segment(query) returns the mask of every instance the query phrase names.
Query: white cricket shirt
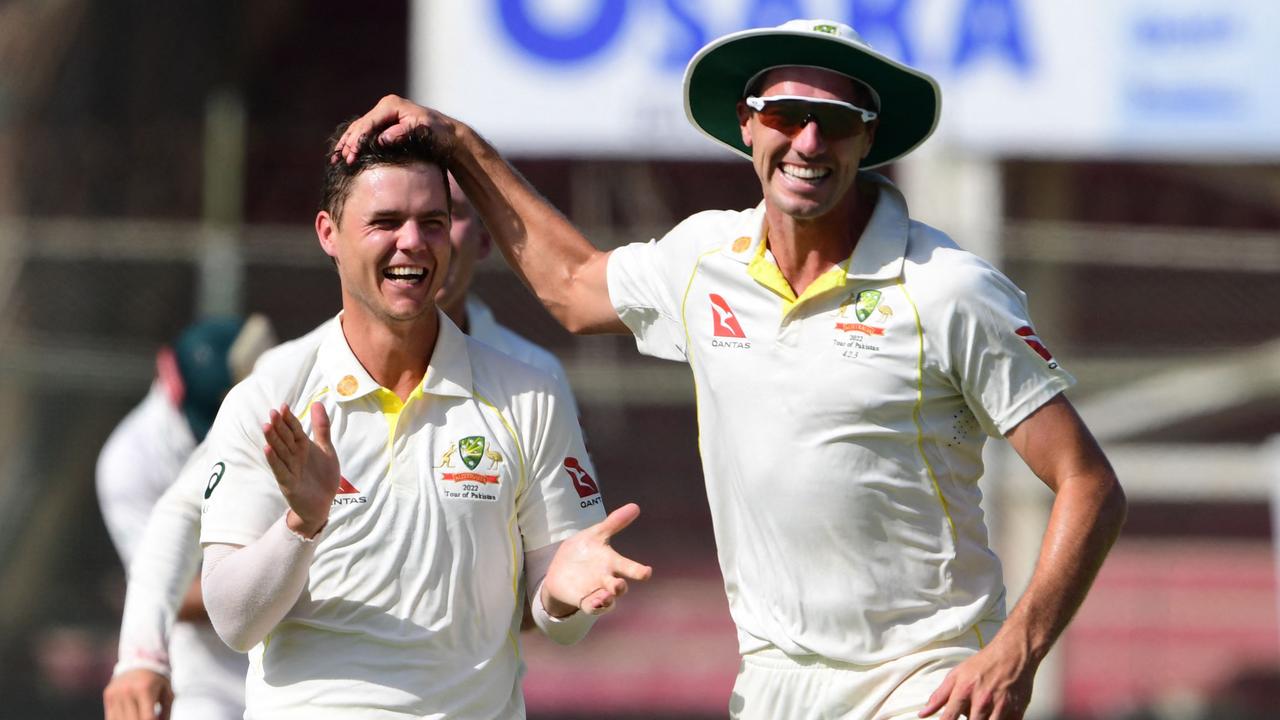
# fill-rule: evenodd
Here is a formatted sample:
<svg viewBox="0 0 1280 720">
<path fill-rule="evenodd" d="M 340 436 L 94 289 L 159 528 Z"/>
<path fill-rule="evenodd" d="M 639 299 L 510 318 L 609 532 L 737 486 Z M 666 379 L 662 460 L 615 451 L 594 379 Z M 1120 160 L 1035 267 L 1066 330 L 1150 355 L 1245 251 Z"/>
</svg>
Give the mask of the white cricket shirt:
<svg viewBox="0 0 1280 720">
<path fill-rule="evenodd" d="M 127 571 L 147 520 L 156 502 L 172 483 L 196 447 L 196 440 L 181 410 L 168 396 L 160 382 L 156 380 L 142 401 L 112 431 L 99 455 L 96 468 L 96 485 L 105 525 Z"/>
<path fill-rule="evenodd" d="M 306 588 L 296 605 L 250 657 L 246 717 L 407 717 L 489 718 L 523 716 L 519 630 L 523 598 L 520 586 L 524 553 L 562 540 L 605 516 L 577 423 L 556 380 L 465 336 L 441 313 L 439 336 L 424 381 L 404 403 L 374 382 L 352 354 L 336 321 L 318 346 L 279 350 L 259 361 L 252 376 L 231 391 L 210 433 L 206 455 L 210 460 L 201 542 L 248 545 L 287 510 L 264 458 L 261 427 L 270 408 L 287 402 L 309 431 L 309 404 L 321 403 L 328 412 L 343 478 L 327 527 L 321 533 Z"/>
<path fill-rule="evenodd" d="M 999 272 L 934 229 L 909 219 L 904 198 L 886 179 L 865 173 L 879 187 L 877 206 L 851 258 L 822 276 L 797 299 L 765 247 L 763 206 L 742 212 L 716 211 L 693 215 L 658 242 L 638 243 L 613 251 L 607 270 L 612 303 L 645 354 L 689 362 L 695 377 L 702 460 L 722 571 L 743 654 L 773 646 L 791 655 L 817 655 L 848 663 L 873 664 L 905 655 L 934 641 L 960 635 L 986 616 L 1003 617 L 1004 589 L 999 563 L 989 548 L 977 482 L 982 472 L 981 450 L 987 434 L 1002 434 L 1074 382 L 1034 336 L 1023 293 Z"/>
<path fill-rule="evenodd" d="M 120 667 L 144 667 L 154 671 L 171 673 L 171 685 L 178 698 L 173 709 L 175 720 L 186 718 L 193 705 L 217 707 L 224 716 L 237 716 L 243 711 L 243 681 L 246 665 L 244 657 L 228 648 L 207 623 L 175 622 L 178 608 L 194 574 L 194 563 L 175 570 L 182 576 L 178 587 L 158 587 L 157 579 L 148 575 L 148 564 L 143 562 L 143 578 L 134 573 L 136 558 L 160 555 L 177 561 L 183 553 L 173 544 L 153 548 L 144 544 L 152 538 L 144 533 L 153 510 L 197 447 L 187 419 L 157 381 L 142 401 L 112 431 L 99 456 L 96 468 L 96 483 L 103 518 L 128 575 L 130 589 L 136 585 L 166 607 L 157 611 L 149 610 L 147 600 L 126 601 L 126 618 L 119 655 Z M 178 524 L 188 527 L 180 541 L 195 550 L 197 529 L 179 519 Z"/>
</svg>

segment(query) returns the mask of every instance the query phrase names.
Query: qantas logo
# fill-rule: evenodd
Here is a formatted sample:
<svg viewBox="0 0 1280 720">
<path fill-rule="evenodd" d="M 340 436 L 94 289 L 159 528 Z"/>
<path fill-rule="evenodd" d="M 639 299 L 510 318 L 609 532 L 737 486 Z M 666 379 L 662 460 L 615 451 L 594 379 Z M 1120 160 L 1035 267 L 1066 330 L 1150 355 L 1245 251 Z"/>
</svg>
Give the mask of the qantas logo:
<svg viewBox="0 0 1280 720">
<path fill-rule="evenodd" d="M 580 506 L 584 508 L 599 504 L 601 500 L 597 484 L 577 458 L 573 457 L 566 457 L 564 461 L 564 467 L 577 493 L 581 499 Z"/>
<path fill-rule="evenodd" d="M 749 349 L 751 346 L 734 311 L 730 307 L 723 297 L 717 294 L 711 293 L 708 297 L 711 305 L 713 337 L 711 343 L 713 347 L 720 347 L 744 349 Z"/>
<path fill-rule="evenodd" d="M 366 503 L 367 499 L 361 492 L 344 477 L 340 476 L 340 481 L 332 505 L 339 506 L 353 504 Z"/>
<path fill-rule="evenodd" d="M 577 458 L 567 456 L 564 461 L 564 467 L 580 497 L 584 498 L 599 493 L 597 484 Z"/>
<path fill-rule="evenodd" d="M 708 295 L 711 303 L 713 326 L 713 334 L 717 337 L 721 337 L 745 339 L 745 335 L 734 312 L 720 295 L 712 293 Z"/>
<path fill-rule="evenodd" d="M 1015 331 L 1018 336 L 1049 365 L 1050 369 L 1055 369 L 1059 366 L 1046 346 L 1040 340 L 1034 329 L 1030 326 L 1024 326 L 1019 328 Z"/>
</svg>

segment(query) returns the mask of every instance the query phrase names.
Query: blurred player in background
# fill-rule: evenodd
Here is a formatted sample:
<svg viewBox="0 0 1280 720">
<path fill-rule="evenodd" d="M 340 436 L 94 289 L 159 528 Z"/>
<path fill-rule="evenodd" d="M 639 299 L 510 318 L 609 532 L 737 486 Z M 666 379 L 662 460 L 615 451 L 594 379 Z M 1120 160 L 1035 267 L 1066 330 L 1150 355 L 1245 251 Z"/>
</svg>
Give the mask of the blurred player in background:
<svg viewBox="0 0 1280 720">
<path fill-rule="evenodd" d="M 905 718 L 940 713 L 945 720 L 1023 717 L 1037 667 L 1082 601 L 1124 519 L 1125 497 L 1106 458 L 1062 392 L 1074 382 L 1035 335 L 1023 293 L 994 268 L 908 215 L 905 199 L 890 181 L 865 169 L 894 161 L 925 141 L 936 125 L 941 97 L 933 78 L 877 53 L 844 23 L 816 20 L 746 31 L 716 39 L 695 55 L 685 75 L 686 114 L 700 131 L 753 162 L 764 201 L 751 211 L 698 213 L 660 240 L 600 253 L 474 132 L 461 122 L 390 95 L 354 124 L 334 152 L 349 161 L 356 143 L 374 136 L 387 143 L 424 126 L 453 150 L 453 169 L 506 256 L 551 312 L 572 332 L 633 332 L 643 353 L 691 363 L 695 378 L 702 458 L 721 567 L 743 658 L 729 712 L 738 718 Z M 986 435 L 1003 435 L 1056 496 L 1037 567 L 1023 596 L 1007 616 L 1000 564 L 989 548 L 978 487 Z"/>
<path fill-rule="evenodd" d="M 261 315 L 244 318 L 218 318 L 197 322 L 157 354 L 157 376 L 146 398 L 112 432 L 98 458 L 96 483 L 103 517 L 126 570 L 141 556 L 149 553 L 191 558 L 198 550 L 193 533 L 186 533 L 185 544 L 143 533 L 160 497 L 169 489 L 211 425 L 221 401 L 232 385 L 247 376 L 258 356 L 276 340 L 269 322 Z M 149 561 L 143 559 L 141 576 L 131 571 L 119 659 L 113 681 L 103 695 L 107 717 L 151 717 L 157 701 L 167 709 L 175 692 L 174 718 L 234 718 L 243 714 L 243 679 L 247 666 L 244 658 L 229 650 L 212 631 L 204 610 L 198 581 L 189 572 L 177 582 L 169 582 L 146 569 Z M 145 606 L 165 608 L 159 616 L 139 617 Z M 185 521 L 198 523 L 198 509 Z"/>
<path fill-rule="evenodd" d="M 353 165 L 328 165 L 316 232 L 322 249 L 335 260 L 342 288 L 342 312 L 310 335 L 272 350 L 228 396 L 199 455 L 210 470 L 189 467 L 180 484 L 206 477 L 201 528 L 204 597 L 213 626 L 228 645 L 251 653 L 246 695 L 246 718 L 305 718 L 351 715 L 478 718 L 523 717 L 519 631 L 526 593 L 538 627 L 558 643 L 576 642 L 627 588 L 627 581 L 647 579 L 650 569 L 616 554 L 608 540 L 639 515 L 633 504 L 605 516 L 573 410 L 559 380 L 464 335 L 435 303 L 451 261 L 449 190 L 443 158 L 426 133 L 393 147 L 363 145 Z"/>
<path fill-rule="evenodd" d="M 543 370 L 562 382 L 568 399 L 576 406 L 563 367 L 555 355 L 497 322 L 490 308 L 475 296 L 469 294 L 477 263 L 487 257 L 492 247 L 491 237 L 466 196 L 459 187 L 455 179 L 450 175 L 451 222 L 450 239 L 453 249 L 448 276 L 436 299 L 437 304 L 463 332 L 514 358 Z"/>
<path fill-rule="evenodd" d="M 173 707 L 173 720 L 208 718 L 241 718 L 247 658 L 226 648 L 207 625 L 198 582 L 200 513 L 206 478 L 179 486 L 175 482 L 182 462 L 193 455 L 195 443 L 176 445 L 165 463 L 149 467 L 148 490 L 157 492 L 170 483 L 153 511 L 128 502 L 123 511 L 133 513 L 120 531 L 144 538 L 135 544 L 120 639 L 119 659 L 112 681 L 103 694 L 107 720 L 150 720 L 157 703 L 167 712 L 173 692 L 179 696 Z M 506 354 L 541 369 L 562 382 L 564 395 L 572 404 L 573 398 L 563 367 L 555 355 L 497 322 L 491 310 L 480 299 L 468 294 L 477 264 L 491 251 L 491 238 L 454 179 L 450 177 L 451 217 L 450 239 L 453 249 L 448 278 L 436 297 L 440 307 L 464 332 Z M 184 623 L 174 632 L 175 619 L 187 620 L 193 608 L 204 626 L 201 644 L 222 659 L 223 672 L 204 674 L 196 687 L 189 690 L 188 674 L 183 667 L 185 636 L 196 632 Z M 188 694 L 208 695 L 203 686 L 216 685 L 223 700 L 212 712 L 198 712 Z M 137 439 L 129 448 L 141 443 L 168 443 L 168 425 L 146 428 L 138 424 Z M 120 474 L 116 483 L 127 494 L 129 475 Z M 121 463 L 133 462 L 127 448 L 121 444 Z M 170 692 L 170 672 L 176 673 Z M 532 628 L 532 616 L 525 623 Z"/>
</svg>

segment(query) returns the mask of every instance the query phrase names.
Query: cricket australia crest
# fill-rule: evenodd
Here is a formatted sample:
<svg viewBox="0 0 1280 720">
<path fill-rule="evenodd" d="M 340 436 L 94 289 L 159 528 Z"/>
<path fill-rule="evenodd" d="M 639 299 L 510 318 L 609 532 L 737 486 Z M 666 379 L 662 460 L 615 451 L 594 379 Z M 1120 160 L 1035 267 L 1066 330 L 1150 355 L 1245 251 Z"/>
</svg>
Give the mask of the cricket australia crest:
<svg viewBox="0 0 1280 720">
<path fill-rule="evenodd" d="M 879 338 L 885 335 L 887 325 L 893 316 L 893 309 L 887 304 L 881 302 L 884 296 L 881 290 L 870 289 L 861 291 L 846 298 L 841 304 L 836 314 L 834 344 L 845 358 L 857 358 L 869 352 L 876 352 L 880 350 Z"/>
<path fill-rule="evenodd" d="M 482 461 L 488 458 L 489 464 L 488 469 L 492 472 L 496 471 L 499 464 L 503 462 L 503 456 L 495 449 L 489 448 L 485 436 L 467 436 L 450 445 L 441 458 L 441 463 L 434 467 L 441 469 L 452 467 L 452 461 L 455 455 L 467 469 L 462 472 L 443 472 L 439 478 L 445 482 L 440 486 L 442 495 L 449 500 L 475 500 L 493 502 L 498 500 L 501 482 L 500 473 L 490 474 L 475 472 Z"/>
<path fill-rule="evenodd" d="M 854 300 L 854 304 L 855 314 L 859 322 L 864 322 L 870 317 L 872 313 L 878 305 L 882 296 L 880 290 L 867 290 L 859 293 Z"/>
<path fill-rule="evenodd" d="M 458 446 L 460 458 L 468 469 L 474 470 L 483 458 L 486 445 L 486 439 L 482 436 L 470 436 L 458 440 Z"/>
</svg>

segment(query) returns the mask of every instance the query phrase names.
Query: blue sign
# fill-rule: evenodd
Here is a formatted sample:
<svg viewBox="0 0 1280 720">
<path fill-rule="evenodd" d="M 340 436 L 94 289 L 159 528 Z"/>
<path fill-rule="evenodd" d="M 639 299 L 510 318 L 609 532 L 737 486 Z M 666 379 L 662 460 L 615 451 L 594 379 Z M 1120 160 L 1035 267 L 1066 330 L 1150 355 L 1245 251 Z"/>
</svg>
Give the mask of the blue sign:
<svg viewBox="0 0 1280 720">
<path fill-rule="evenodd" d="M 533 12 L 538 0 L 495 0 L 501 28 L 510 44 L 537 62 L 559 65 L 586 64 L 609 52 L 624 35 L 630 15 L 634 14 L 642 0 L 596 0 L 576 18 L 573 27 L 550 27 Z M 963 0 L 955 21 L 950 46 L 955 50 L 947 57 L 940 58 L 948 70 L 959 70 L 980 59 L 995 59 L 1025 73 L 1034 61 L 1026 32 L 1022 0 Z M 876 48 L 899 61 L 938 72 L 918 50 L 919 44 L 909 20 L 922 4 L 921 0 L 846 0 L 843 13 L 832 18 L 850 24 Z M 661 0 L 658 4 L 674 32 L 665 38 L 664 51 L 653 60 L 667 72 L 681 72 L 691 57 L 712 38 L 726 31 L 711 29 L 706 4 L 690 0 Z M 812 4 L 795 0 L 753 0 L 739 5 L 734 29 L 775 26 L 794 18 L 827 16 L 812 12 Z"/>
</svg>

